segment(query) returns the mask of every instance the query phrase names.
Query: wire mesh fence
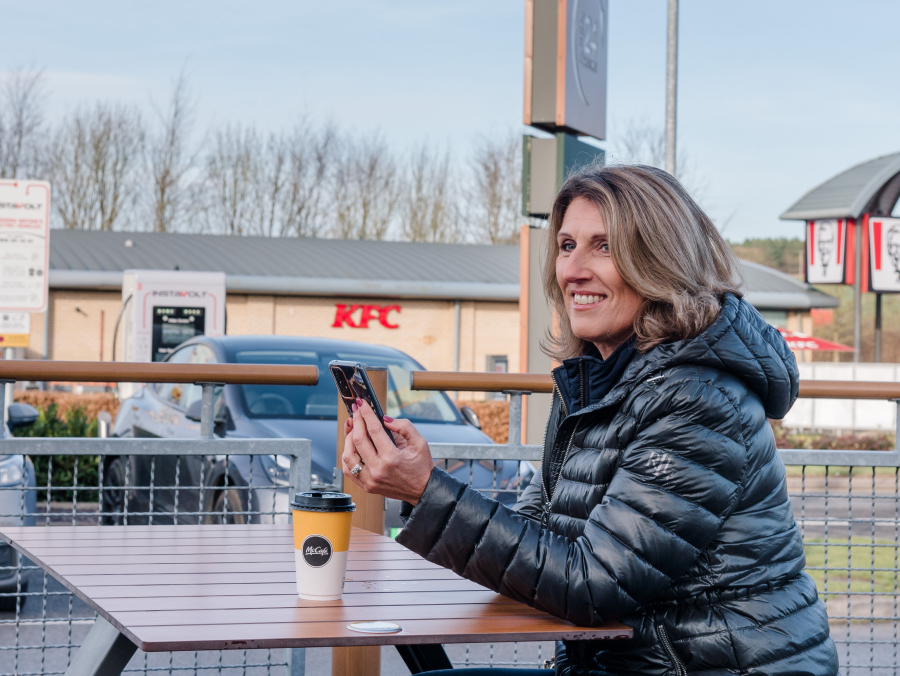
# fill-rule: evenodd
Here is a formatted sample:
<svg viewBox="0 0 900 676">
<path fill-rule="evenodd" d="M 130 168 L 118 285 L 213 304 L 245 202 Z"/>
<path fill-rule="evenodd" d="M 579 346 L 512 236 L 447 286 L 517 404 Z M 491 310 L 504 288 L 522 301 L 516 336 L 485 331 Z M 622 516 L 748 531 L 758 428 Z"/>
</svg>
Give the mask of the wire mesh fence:
<svg viewBox="0 0 900 676">
<path fill-rule="evenodd" d="M 272 455 L 88 456 L 95 472 L 63 455 L 44 457 L 37 468 L 21 454 L 0 458 L 0 524 L 34 526 L 199 523 L 287 523 L 289 516 L 288 463 Z M 806 548 L 808 568 L 827 607 L 844 675 L 897 674 L 900 643 L 900 615 L 898 611 L 898 578 L 900 550 L 900 466 L 875 466 L 869 453 L 860 453 L 860 462 L 824 465 L 812 451 L 794 457 L 783 451 L 787 469 L 787 487 Z M 63 674 L 96 617 L 90 608 L 46 573 L 7 546 L 0 546 L 0 673 L 38 676 Z M 139 651 L 126 668 L 127 673 L 290 674 L 289 653 L 280 649 L 146 654 Z M 530 479 L 531 464 L 521 460 L 498 460 L 496 452 L 489 458 L 439 461 L 439 465 L 501 501 L 513 504 Z M 553 655 L 552 643 L 447 645 L 447 652 L 455 666 L 536 667 Z M 63 462 L 72 469 L 64 476 L 52 469 Z"/>
<path fill-rule="evenodd" d="M 800 466 L 788 466 L 788 487 L 796 519 L 804 540 L 807 559 L 807 572 L 815 579 L 820 597 L 826 604 L 833 639 L 837 645 L 842 673 L 848 676 L 864 674 L 896 674 L 898 670 L 898 621 L 898 561 L 900 533 L 900 468 L 867 466 Z"/>
</svg>

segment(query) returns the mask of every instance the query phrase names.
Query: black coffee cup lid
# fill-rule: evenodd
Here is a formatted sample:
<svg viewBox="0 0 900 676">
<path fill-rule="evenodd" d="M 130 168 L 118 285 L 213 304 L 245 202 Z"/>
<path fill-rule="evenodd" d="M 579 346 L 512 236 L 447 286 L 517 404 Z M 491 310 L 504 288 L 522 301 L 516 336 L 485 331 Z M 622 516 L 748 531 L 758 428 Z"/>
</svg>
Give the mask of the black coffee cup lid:
<svg viewBox="0 0 900 676">
<path fill-rule="evenodd" d="M 291 508 L 311 511 L 334 512 L 350 512 L 355 511 L 355 506 L 350 495 L 342 493 L 331 492 L 310 491 L 295 494 L 294 499 L 291 504 Z"/>
</svg>

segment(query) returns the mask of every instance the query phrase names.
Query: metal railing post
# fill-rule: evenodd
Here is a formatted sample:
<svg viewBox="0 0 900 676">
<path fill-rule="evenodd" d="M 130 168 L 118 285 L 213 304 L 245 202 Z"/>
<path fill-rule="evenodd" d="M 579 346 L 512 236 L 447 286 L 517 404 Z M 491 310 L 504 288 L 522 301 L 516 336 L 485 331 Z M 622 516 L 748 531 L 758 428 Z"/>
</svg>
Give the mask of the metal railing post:
<svg viewBox="0 0 900 676">
<path fill-rule="evenodd" d="M 521 445 L 522 417 L 522 406 L 523 396 L 532 393 L 527 391 L 509 390 L 504 393 L 509 395 L 508 445 Z"/>
<path fill-rule="evenodd" d="M 894 402 L 896 407 L 895 432 L 895 452 L 900 453 L 900 399 L 893 399 L 892 401 Z"/>
<path fill-rule="evenodd" d="M 287 648 L 285 651 L 287 666 L 287 676 L 305 676 L 305 648 Z"/>
<path fill-rule="evenodd" d="M 201 439 L 213 439 L 215 426 L 213 405 L 214 403 L 214 392 L 216 387 L 224 386 L 220 383 L 206 382 L 196 383 L 201 386 L 202 390 L 201 411 Z"/>
<path fill-rule="evenodd" d="M 7 410 L 6 395 L 7 385 L 14 384 L 15 381 L 11 380 L 6 380 L 0 379 L 0 427 L 2 427 L 7 422 Z M 3 437 L 3 430 L 0 429 L 0 437 Z"/>
</svg>

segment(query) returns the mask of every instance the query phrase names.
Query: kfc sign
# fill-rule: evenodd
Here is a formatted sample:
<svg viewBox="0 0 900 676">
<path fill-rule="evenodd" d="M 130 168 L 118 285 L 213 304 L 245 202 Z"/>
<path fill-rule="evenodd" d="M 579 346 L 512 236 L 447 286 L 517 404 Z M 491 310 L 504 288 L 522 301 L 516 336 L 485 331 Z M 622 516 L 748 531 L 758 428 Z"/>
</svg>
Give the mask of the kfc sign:
<svg viewBox="0 0 900 676">
<path fill-rule="evenodd" d="M 877 292 L 900 292 L 900 219 L 868 216 L 868 235 L 870 271 L 870 278 L 868 289 Z"/>
<path fill-rule="evenodd" d="M 398 305 L 381 306 L 377 305 L 356 305 L 336 304 L 336 312 L 332 328 L 339 328 L 346 326 L 350 328 L 369 328 L 370 321 L 376 321 L 382 326 L 388 329 L 398 329 L 400 324 L 390 322 L 390 313 L 395 312 L 399 314 L 402 308 Z"/>
<path fill-rule="evenodd" d="M 806 282 L 816 284 L 853 284 L 853 263 L 855 236 L 855 223 L 853 219 L 827 219 L 808 222 L 806 246 Z"/>
</svg>

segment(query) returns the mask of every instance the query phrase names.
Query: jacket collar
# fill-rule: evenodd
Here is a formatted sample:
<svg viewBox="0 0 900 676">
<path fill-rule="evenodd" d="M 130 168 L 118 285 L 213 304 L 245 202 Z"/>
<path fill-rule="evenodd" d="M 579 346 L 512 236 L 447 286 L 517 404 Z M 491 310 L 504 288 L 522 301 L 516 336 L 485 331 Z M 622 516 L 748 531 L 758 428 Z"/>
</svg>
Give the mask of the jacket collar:
<svg viewBox="0 0 900 676">
<path fill-rule="evenodd" d="M 574 396 L 570 369 L 565 371 L 567 378 L 559 377 L 569 362 L 587 364 L 589 359 L 596 360 L 592 355 L 567 360 L 553 372 L 563 402 L 568 406 L 567 397 L 580 408 L 567 410 L 569 415 L 579 415 L 615 404 L 625 398 L 639 383 L 664 370 L 682 364 L 690 364 L 713 367 L 732 374 L 739 378 L 762 400 L 768 418 L 782 419 L 798 396 L 799 374 L 794 356 L 777 330 L 766 322 L 753 306 L 730 293 L 726 293 L 721 311 L 717 319 L 702 333 L 694 338 L 660 344 L 644 353 L 637 353 L 627 362 L 617 381 L 607 393 L 598 400 L 590 397 L 584 406 Z M 567 382 L 567 393 L 563 393 L 563 382 Z"/>
<path fill-rule="evenodd" d="M 565 360 L 562 365 L 553 370 L 554 380 L 558 387 L 566 413 L 572 414 L 602 400 L 619 382 L 628 365 L 637 354 L 633 337 L 617 348 L 605 361 L 592 343 L 584 355 Z"/>
</svg>

